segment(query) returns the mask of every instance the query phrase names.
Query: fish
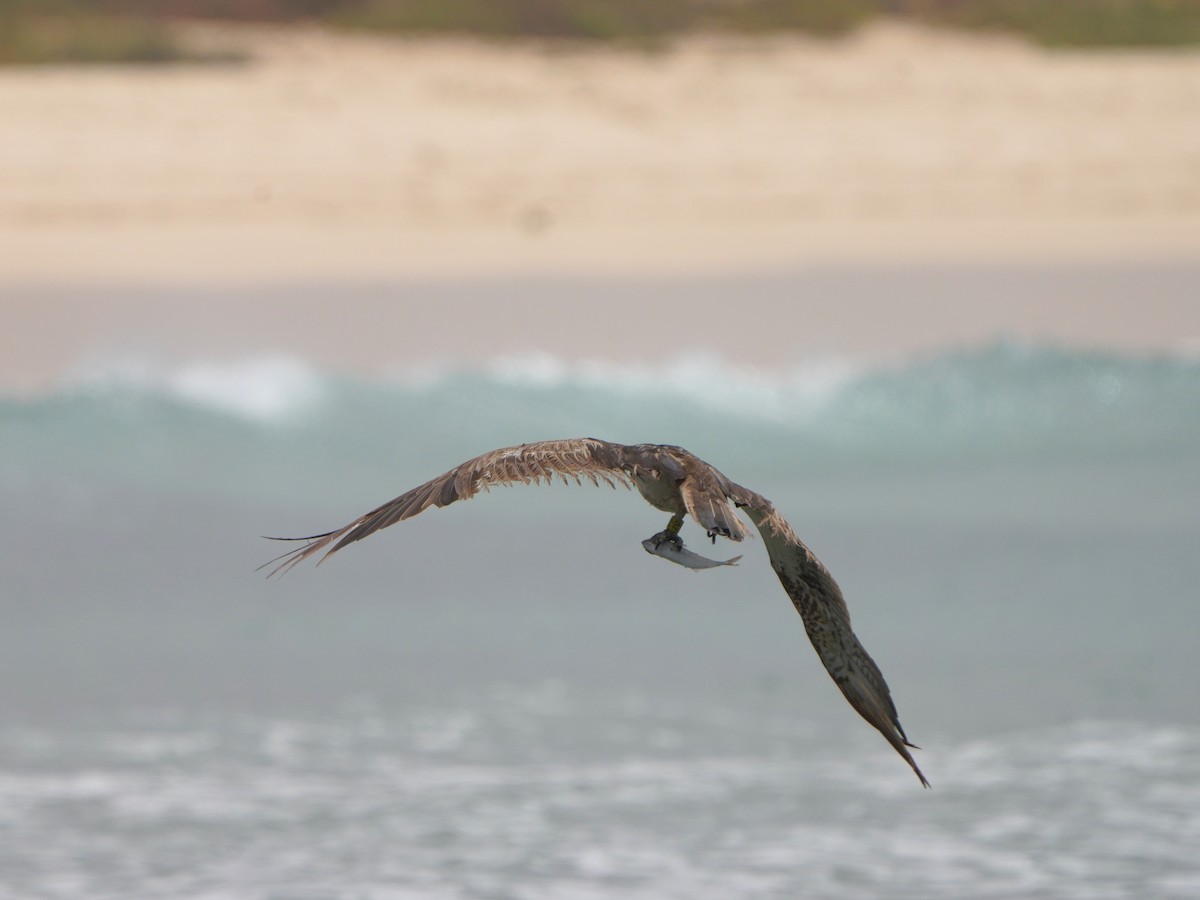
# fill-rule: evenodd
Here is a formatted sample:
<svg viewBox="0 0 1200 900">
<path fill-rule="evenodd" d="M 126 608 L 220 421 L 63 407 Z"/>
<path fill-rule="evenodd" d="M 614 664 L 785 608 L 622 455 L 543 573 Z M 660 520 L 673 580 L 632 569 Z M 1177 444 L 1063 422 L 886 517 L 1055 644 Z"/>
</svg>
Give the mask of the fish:
<svg viewBox="0 0 1200 900">
<path fill-rule="evenodd" d="M 693 570 L 705 569 L 722 566 L 735 566 L 742 557 L 740 555 L 724 561 L 707 558 L 685 548 L 682 542 L 665 541 L 655 544 L 654 539 L 646 539 L 641 542 L 644 549 L 649 553 Z"/>
</svg>

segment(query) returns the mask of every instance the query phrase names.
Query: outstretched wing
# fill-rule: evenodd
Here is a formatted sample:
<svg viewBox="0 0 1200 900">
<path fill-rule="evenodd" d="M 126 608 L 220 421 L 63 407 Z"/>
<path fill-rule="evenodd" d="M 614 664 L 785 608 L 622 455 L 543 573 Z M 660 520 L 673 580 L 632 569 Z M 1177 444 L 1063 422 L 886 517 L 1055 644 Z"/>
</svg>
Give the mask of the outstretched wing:
<svg viewBox="0 0 1200 900">
<path fill-rule="evenodd" d="M 851 705 L 881 734 L 912 768 L 925 787 L 930 787 L 928 782 L 908 751 L 916 746 L 909 743 L 900 722 L 887 684 L 878 667 L 854 634 L 845 600 L 833 576 L 801 540 L 769 501 L 752 491 L 731 483 L 729 496 L 738 507 L 744 509 L 761 534 L 773 568 L 800 615 L 808 635 L 822 662 Z"/>
<path fill-rule="evenodd" d="M 264 565 L 277 564 L 267 577 L 284 572 L 313 555 L 325 551 L 323 558 L 390 525 L 416 515 L 432 506 L 444 507 L 458 500 L 465 500 L 494 485 L 551 482 L 557 475 L 563 482 L 589 480 L 593 485 L 632 486 L 625 446 L 591 438 L 536 442 L 492 451 L 467 461 L 445 473 L 391 500 L 335 531 L 301 538 L 275 538 L 305 541 L 304 546 L 275 558 Z"/>
</svg>

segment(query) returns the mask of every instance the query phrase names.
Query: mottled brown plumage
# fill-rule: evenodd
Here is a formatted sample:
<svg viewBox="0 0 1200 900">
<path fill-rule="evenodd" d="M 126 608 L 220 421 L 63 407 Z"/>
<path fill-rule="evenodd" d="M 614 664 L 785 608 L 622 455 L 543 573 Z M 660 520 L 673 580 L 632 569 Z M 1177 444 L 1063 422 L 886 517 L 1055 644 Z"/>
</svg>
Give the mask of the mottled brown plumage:
<svg viewBox="0 0 1200 900">
<path fill-rule="evenodd" d="M 324 550 L 322 560 L 347 545 L 434 506 L 443 507 L 496 485 L 561 481 L 636 488 L 651 505 L 673 515 L 668 527 L 651 540 L 675 540 L 684 515 L 690 515 L 714 539 L 719 535 L 739 542 L 750 533 L 735 511 L 742 508 L 762 535 L 772 566 L 793 603 L 824 666 L 852 706 L 879 731 L 912 768 L 925 787 L 929 784 L 913 759 L 887 685 L 881 673 L 852 630 L 848 609 L 836 581 L 767 499 L 731 481 L 713 467 L 680 447 L 654 444 L 623 445 L 590 438 L 536 442 L 492 451 L 470 460 L 376 508 L 338 530 L 301 539 L 306 545 L 275 558 L 271 575 L 282 573 Z"/>
</svg>

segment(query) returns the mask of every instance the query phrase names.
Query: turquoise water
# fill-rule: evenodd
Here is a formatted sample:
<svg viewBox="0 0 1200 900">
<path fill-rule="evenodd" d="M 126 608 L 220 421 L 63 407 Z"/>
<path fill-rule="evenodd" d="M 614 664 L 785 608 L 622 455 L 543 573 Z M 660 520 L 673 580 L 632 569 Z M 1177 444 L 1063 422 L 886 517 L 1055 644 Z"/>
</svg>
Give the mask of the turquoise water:
<svg viewBox="0 0 1200 900">
<path fill-rule="evenodd" d="M 1200 892 L 1200 680 L 1193 662 L 1200 645 L 1200 361 L 1180 357 L 1134 358 L 997 342 L 881 369 L 831 357 L 769 375 L 698 356 L 647 368 L 537 356 L 497 360 L 475 369 L 404 371 L 370 383 L 329 375 L 291 357 L 160 366 L 126 358 L 80 371 L 42 396 L 0 399 L 0 524 L 4 538 L 0 648 L 0 896 L 25 897 L 977 897 L 1192 897 Z M 322 532 L 483 450 L 527 440 L 590 434 L 616 441 L 680 443 L 774 501 L 841 581 L 860 637 L 886 674 L 931 792 L 844 702 L 818 663 L 757 542 L 737 568 L 692 573 L 648 556 L 638 544 L 666 522 L 635 495 L 591 488 L 512 488 L 422 516 L 277 581 L 253 572 L 275 550 L 257 535 Z"/>
</svg>

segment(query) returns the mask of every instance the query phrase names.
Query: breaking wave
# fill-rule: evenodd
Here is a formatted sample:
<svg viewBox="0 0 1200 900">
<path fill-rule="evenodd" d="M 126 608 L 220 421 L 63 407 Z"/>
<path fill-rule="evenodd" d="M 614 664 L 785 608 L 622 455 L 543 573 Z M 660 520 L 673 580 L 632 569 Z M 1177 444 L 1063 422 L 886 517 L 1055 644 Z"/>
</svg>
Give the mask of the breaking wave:
<svg viewBox="0 0 1200 900">
<path fill-rule="evenodd" d="M 170 365 L 122 359 L 84 365 L 43 396 L 0 399 L 0 436 L 12 453 L 0 479 L 78 472 L 102 477 L 150 477 L 158 486 L 181 478 L 208 484 L 219 469 L 226 480 L 283 463 L 296 478 L 313 478 L 330 465 L 394 469 L 399 460 L 426 469 L 503 444 L 552 437 L 593 435 L 624 442 L 656 441 L 683 444 L 718 464 L 729 458 L 770 473 L 892 463 L 904 465 L 1023 458 L 1037 460 L 1180 456 L 1200 448 L 1200 361 L 1184 357 L 1133 358 L 997 342 L 894 367 L 866 367 L 841 358 L 820 359 L 779 373 L 741 366 L 710 356 L 683 356 L 659 366 L 565 359 L 545 354 L 495 359 L 474 368 L 412 369 L 367 381 L 321 371 L 303 360 L 285 357 L 258 357 L 228 362 L 196 361 Z"/>
</svg>

